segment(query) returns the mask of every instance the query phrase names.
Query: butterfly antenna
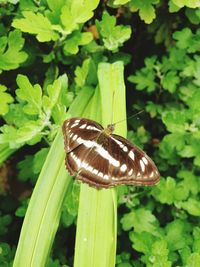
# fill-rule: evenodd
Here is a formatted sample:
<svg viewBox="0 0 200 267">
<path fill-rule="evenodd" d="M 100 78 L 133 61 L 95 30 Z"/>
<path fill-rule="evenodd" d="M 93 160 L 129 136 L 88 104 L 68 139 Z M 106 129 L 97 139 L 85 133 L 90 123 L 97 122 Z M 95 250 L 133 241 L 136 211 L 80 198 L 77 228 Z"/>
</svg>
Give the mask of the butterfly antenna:
<svg viewBox="0 0 200 267">
<path fill-rule="evenodd" d="M 144 109 L 140 111 L 135 114 L 132 115 L 125 119 L 115 122 L 114 124 L 117 124 L 124 121 L 134 117 L 144 112 L 145 110 Z"/>
</svg>

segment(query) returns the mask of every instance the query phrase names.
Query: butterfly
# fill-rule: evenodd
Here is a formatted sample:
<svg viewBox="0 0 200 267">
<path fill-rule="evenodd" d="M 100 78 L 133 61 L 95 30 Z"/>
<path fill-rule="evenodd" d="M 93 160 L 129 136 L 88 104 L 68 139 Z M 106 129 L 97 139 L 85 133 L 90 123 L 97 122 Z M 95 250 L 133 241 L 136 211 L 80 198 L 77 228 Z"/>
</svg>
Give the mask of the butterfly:
<svg viewBox="0 0 200 267">
<path fill-rule="evenodd" d="M 113 134 L 114 130 L 115 124 L 110 124 L 105 129 L 98 123 L 92 120 L 81 118 L 71 118 L 64 121 L 62 129 L 63 131 L 66 156 L 65 161 L 66 167 L 71 175 L 74 176 L 81 181 L 97 188 L 107 188 L 122 184 L 131 185 L 153 185 L 159 182 L 160 178 L 160 175 L 156 166 L 149 156 L 143 151 L 123 137 Z"/>
</svg>

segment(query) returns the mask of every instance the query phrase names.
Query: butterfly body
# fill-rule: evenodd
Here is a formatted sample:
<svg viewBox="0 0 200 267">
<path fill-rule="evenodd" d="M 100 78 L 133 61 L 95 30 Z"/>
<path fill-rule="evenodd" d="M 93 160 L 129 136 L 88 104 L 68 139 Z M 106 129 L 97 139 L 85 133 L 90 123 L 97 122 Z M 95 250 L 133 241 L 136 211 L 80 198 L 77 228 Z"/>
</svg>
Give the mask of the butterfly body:
<svg viewBox="0 0 200 267">
<path fill-rule="evenodd" d="M 138 185 L 152 185 L 158 182 L 160 177 L 158 170 L 153 162 L 144 152 L 124 138 L 118 135 L 113 134 L 114 128 L 114 124 L 108 125 L 108 127 L 104 129 L 101 125 L 94 121 L 88 119 L 78 118 L 72 118 L 65 121 L 63 125 L 63 130 L 65 145 L 66 157 L 65 161 L 66 167 L 69 171 L 71 175 L 76 175 L 77 179 L 90 185 L 99 188 L 107 188 L 121 184 Z"/>
</svg>

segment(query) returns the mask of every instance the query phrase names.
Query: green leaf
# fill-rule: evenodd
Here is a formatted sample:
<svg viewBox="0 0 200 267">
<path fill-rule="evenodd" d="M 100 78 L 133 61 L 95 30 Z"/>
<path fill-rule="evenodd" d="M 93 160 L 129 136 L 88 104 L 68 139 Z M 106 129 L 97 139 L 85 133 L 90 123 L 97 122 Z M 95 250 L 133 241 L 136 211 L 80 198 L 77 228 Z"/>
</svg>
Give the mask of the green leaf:
<svg viewBox="0 0 200 267">
<path fill-rule="evenodd" d="M 152 265 L 152 267 L 171 267 L 172 265 L 170 261 L 168 261 L 168 257 L 169 251 L 167 247 L 167 242 L 164 240 L 158 240 L 153 243 L 152 248 L 151 257 L 149 257 L 149 260 Z"/>
<path fill-rule="evenodd" d="M 161 82 L 162 85 L 164 89 L 168 90 L 170 93 L 174 93 L 177 89 L 177 86 L 180 82 L 180 77 L 179 79 L 178 75 L 176 71 L 170 71 L 166 73 L 163 78 Z"/>
<path fill-rule="evenodd" d="M 199 180 L 198 176 L 195 176 L 192 171 L 187 170 L 184 169 L 180 170 L 177 174 L 178 177 L 184 179 L 184 181 L 183 181 L 185 185 L 185 187 L 188 187 L 188 189 L 193 195 L 197 195 L 197 194 L 199 191 L 199 185 L 198 178 Z M 188 186 L 189 184 L 189 188 Z"/>
<path fill-rule="evenodd" d="M 74 95 L 72 92 L 68 92 L 68 78 L 66 74 L 64 74 L 57 79 L 60 81 L 61 85 L 59 97 L 58 97 L 56 102 L 51 112 L 52 117 L 54 121 L 57 125 L 61 125 L 62 124 L 64 119 L 65 119 L 65 113 L 67 108 L 69 107 L 73 100 Z M 55 90 L 57 90 L 56 88 L 55 86 Z M 56 91 L 55 92 L 56 94 Z"/>
<path fill-rule="evenodd" d="M 10 70 L 18 68 L 20 64 L 24 62 L 27 58 L 27 53 L 21 51 L 23 47 L 24 43 L 24 40 L 20 31 L 16 30 L 10 32 L 7 38 L 4 36 L 0 38 L 0 71 L 3 70 Z"/>
<path fill-rule="evenodd" d="M 173 35 L 173 37 L 176 41 L 177 39 L 177 44 L 176 42 L 177 47 L 181 49 L 186 49 L 189 45 L 190 47 L 192 37 L 193 35 L 192 31 L 188 28 L 184 28 L 184 29 L 180 31 L 176 31 Z"/>
<path fill-rule="evenodd" d="M 47 87 L 47 89 L 48 97 L 47 95 L 43 96 L 42 101 L 42 103 L 44 111 L 49 118 L 51 113 L 51 112 L 53 108 L 57 103 L 60 96 L 61 90 L 61 81 L 60 79 L 56 79 L 53 84 L 49 84 Z"/>
<path fill-rule="evenodd" d="M 82 46 L 87 44 L 91 42 L 93 38 L 92 34 L 90 32 L 86 32 L 82 33 L 78 31 L 74 31 L 66 40 L 64 43 L 63 52 L 64 50 L 65 55 L 73 55 L 78 53 L 79 51 L 79 46 Z"/>
<path fill-rule="evenodd" d="M 122 219 L 121 218 L 122 227 L 125 231 L 130 230 L 133 226 L 135 232 L 143 232 L 143 231 L 151 233 L 157 233 L 156 224 L 157 221 L 155 217 L 149 210 L 145 210 L 144 208 L 139 208 L 129 213 L 124 215 Z"/>
<path fill-rule="evenodd" d="M 190 214 L 194 216 L 200 216 L 200 204 L 199 200 L 197 200 L 193 198 L 190 198 L 186 201 L 181 203 L 180 206 L 184 209 Z"/>
<path fill-rule="evenodd" d="M 75 80 L 76 84 L 78 87 L 82 87 L 84 86 L 88 75 L 90 62 L 91 62 L 91 59 L 85 59 L 81 67 L 79 66 L 76 67 L 75 72 Z"/>
<path fill-rule="evenodd" d="M 37 152 L 34 156 L 33 163 L 32 167 L 34 175 L 35 174 L 39 174 L 43 166 L 49 151 L 49 148 L 43 148 Z"/>
<path fill-rule="evenodd" d="M 173 0 L 169 0 L 168 4 L 169 6 L 169 12 L 173 13 L 179 11 L 180 9 L 180 7 L 174 4 Z"/>
<path fill-rule="evenodd" d="M 152 72 L 147 71 L 143 69 L 144 70 L 138 71 L 137 70 L 135 75 L 128 76 L 128 80 L 131 82 L 136 84 L 136 89 L 138 90 L 142 90 L 146 89 L 148 91 L 146 92 L 151 92 L 155 91 L 155 90 L 157 86 L 156 82 L 154 81 L 155 77 L 154 73 Z"/>
<path fill-rule="evenodd" d="M 41 114 L 42 104 L 42 90 L 39 84 L 32 86 L 27 77 L 23 75 L 18 75 L 17 78 L 17 83 L 19 87 L 20 88 L 16 90 L 16 94 L 20 99 L 25 101 L 27 102 L 23 109 L 25 113 L 32 115 L 37 115 Z"/>
<path fill-rule="evenodd" d="M 166 180 L 161 179 L 160 183 L 155 187 L 152 190 L 152 195 L 158 200 L 162 203 L 171 204 L 174 202 L 174 192 L 176 188 L 176 183 L 174 179 L 168 176 Z"/>
<path fill-rule="evenodd" d="M 157 114 L 161 114 L 162 112 L 162 106 L 154 103 L 155 102 L 149 101 L 148 101 L 146 106 L 145 109 L 146 111 L 150 113 L 151 118 L 154 118 Z"/>
<path fill-rule="evenodd" d="M 130 5 L 133 10 L 139 10 L 139 15 L 141 19 L 145 21 L 145 23 L 150 24 L 155 18 L 156 17 L 154 5 L 160 2 L 157 0 L 147 0 L 143 1 L 137 0 L 132 0 Z"/>
<path fill-rule="evenodd" d="M 187 265 L 185 266 L 190 267 L 199 267 L 200 265 L 200 253 L 195 252 L 193 253 L 189 256 L 187 260 Z"/>
<path fill-rule="evenodd" d="M 66 33 L 69 34 L 73 31 L 77 29 L 78 29 L 79 25 L 80 24 L 85 22 L 89 20 L 93 15 L 93 10 L 98 6 L 99 2 L 99 0 L 72 0 L 74 1 L 70 1 L 62 8 L 61 15 L 61 20 L 64 27 Z"/>
<path fill-rule="evenodd" d="M 33 169 L 32 171 L 33 163 L 33 156 L 31 155 L 26 155 L 24 159 L 19 162 L 18 161 L 17 168 L 19 172 L 18 173 L 18 179 L 21 181 L 26 181 L 31 178 L 32 175 L 33 177 Z"/>
<path fill-rule="evenodd" d="M 58 33 L 55 32 L 53 26 L 50 22 L 45 16 L 40 13 L 35 13 L 31 11 L 24 11 L 22 13 L 24 17 L 25 18 L 18 19 L 14 19 L 12 26 L 19 29 L 23 32 L 26 32 L 31 34 L 35 34 L 39 42 L 45 42 L 52 41 L 50 40 L 56 41 L 59 37 Z"/>
<path fill-rule="evenodd" d="M 0 97 L 1 101 L 0 110 L 0 115 L 4 115 L 8 112 L 9 108 L 9 103 L 12 103 L 14 101 L 13 97 L 9 94 L 5 92 L 7 90 L 6 86 L 0 84 Z"/>
<path fill-rule="evenodd" d="M 136 84 L 136 89 L 139 90 L 147 90 L 147 92 L 152 92 L 156 90 L 158 86 L 158 85 L 155 80 L 156 78 L 156 74 L 155 70 L 157 66 L 157 61 L 156 63 L 157 58 L 153 56 L 154 57 L 146 58 L 145 61 L 145 67 L 144 67 L 139 70 L 138 69 L 134 75 L 130 75 L 128 78 L 129 81 Z"/>
<path fill-rule="evenodd" d="M 108 50 L 114 51 L 118 49 L 119 47 L 123 45 L 123 43 L 129 39 L 131 35 L 131 30 L 130 26 L 126 26 L 120 25 L 116 26 L 116 19 L 114 16 L 110 16 L 107 12 L 104 12 L 101 21 L 96 20 L 96 25 L 99 32 L 103 39 L 104 45 Z"/>
<path fill-rule="evenodd" d="M 185 6 L 192 8 L 200 7 L 200 1 L 198 0 L 189 0 L 191 1 L 185 0 L 172 0 L 174 4 L 181 8 Z"/>
<path fill-rule="evenodd" d="M 113 4 L 114 2 L 114 5 L 123 5 L 131 1 L 132 0 L 114 0 Z"/>
<path fill-rule="evenodd" d="M 175 111 L 170 111 L 163 114 L 162 116 L 162 120 L 163 122 L 166 126 L 168 130 L 168 131 L 173 132 L 180 133 L 185 132 L 188 126 L 187 123 L 187 117 L 185 112 L 183 111 L 173 110 Z"/>
<path fill-rule="evenodd" d="M 18 103 L 16 104 L 12 104 L 9 106 L 9 110 L 7 114 L 4 117 L 5 120 L 8 125 L 13 125 L 17 127 L 23 127 L 24 124 L 30 120 L 30 117 L 26 114 L 24 113 L 23 109 L 23 105 L 22 105 Z"/>
<path fill-rule="evenodd" d="M 171 251 L 173 251 L 184 248 L 186 246 L 192 244 L 193 241 L 191 236 L 190 233 L 191 229 L 191 225 L 187 222 L 179 219 L 176 220 L 171 222 L 167 224 L 166 229 L 166 240 Z"/>
<path fill-rule="evenodd" d="M 133 231 L 131 231 L 129 235 L 129 237 L 133 244 L 132 243 L 133 248 L 140 252 L 142 252 L 146 254 L 151 252 L 152 245 L 155 239 L 155 238 L 151 233 L 147 232 L 140 232 L 140 233 Z"/>
<path fill-rule="evenodd" d="M 143 148 L 144 144 L 148 142 L 150 139 L 150 135 L 148 131 L 146 131 L 146 130 L 143 126 L 139 126 L 141 127 L 138 127 L 136 132 L 132 131 L 130 131 L 128 132 L 128 136 L 127 136 L 130 141 L 135 144 L 141 148 Z"/>
<path fill-rule="evenodd" d="M 18 148 L 27 143 L 31 145 L 32 145 L 40 141 L 43 135 L 43 133 L 41 132 L 44 127 L 44 123 L 40 120 L 36 121 L 33 121 L 29 120 L 28 122 L 24 124 L 22 128 L 16 129 L 15 127 L 7 125 L 2 126 L 1 129 L 2 134 L 0 134 L 0 142 L 1 144 L 8 143 L 11 149 L 12 148 Z"/>
<path fill-rule="evenodd" d="M 51 0 L 47 0 L 48 7 L 49 7 L 51 11 L 47 10 L 45 14 L 48 18 L 53 24 L 59 24 L 60 22 L 60 18 L 62 6 L 63 8 L 64 4 L 65 6 L 66 0 L 56 0 L 58 1 Z"/>
<path fill-rule="evenodd" d="M 198 10 L 190 8 L 186 8 L 186 9 L 185 13 L 188 18 L 190 22 L 196 25 L 199 24 L 200 20 L 200 19 L 196 12 Z"/>
</svg>

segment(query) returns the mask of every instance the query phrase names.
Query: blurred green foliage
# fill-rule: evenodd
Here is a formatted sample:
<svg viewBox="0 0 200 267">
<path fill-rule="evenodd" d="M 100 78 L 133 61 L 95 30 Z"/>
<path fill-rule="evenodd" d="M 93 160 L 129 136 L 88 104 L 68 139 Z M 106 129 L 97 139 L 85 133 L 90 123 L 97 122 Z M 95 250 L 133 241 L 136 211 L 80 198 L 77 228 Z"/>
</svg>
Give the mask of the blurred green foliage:
<svg viewBox="0 0 200 267">
<path fill-rule="evenodd" d="M 118 232 L 117 267 L 141 267 L 200 266 L 200 90 L 200 29 L 200 1 L 172 0 L 167 1 L 157 0 L 111 0 L 102 2 L 89 0 L 57 0 L 29 1 L 21 0 L 0 0 L 0 114 L 1 118 L 0 141 L 0 266 L 12 266 L 22 221 L 25 214 L 31 193 L 55 136 L 75 96 L 85 88 L 93 91 L 98 84 L 97 75 L 97 65 L 102 62 L 123 61 L 125 66 L 125 80 L 127 87 L 127 110 L 129 116 L 144 108 L 145 112 L 137 118 L 128 119 L 128 138 L 146 151 L 154 159 L 162 176 L 159 184 L 151 188 L 141 188 L 122 186 L 118 187 Z M 60 225 L 47 267 L 72 266 L 73 259 L 74 231 L 78 209 L 79 193 L 79 183 L 70 184 L 70 190 L 65 199 Z M 63 250 L 66 238 L 71 241 L 71 246 Z"/>
</svg>

